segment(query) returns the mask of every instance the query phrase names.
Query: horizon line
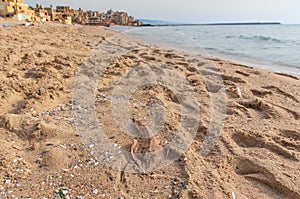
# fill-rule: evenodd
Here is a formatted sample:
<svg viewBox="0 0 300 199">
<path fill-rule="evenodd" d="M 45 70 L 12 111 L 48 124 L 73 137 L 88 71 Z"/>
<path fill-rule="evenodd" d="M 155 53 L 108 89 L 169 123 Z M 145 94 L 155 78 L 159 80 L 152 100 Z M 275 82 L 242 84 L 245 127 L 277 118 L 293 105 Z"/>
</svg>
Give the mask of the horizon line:
<svg viewBox="0 0 300 199">
<path fill-rule="evenodd" d="M 208 23 L 181 23 L 171 22 L 168 22 L 159 24 L 151 23 L 146 23 L 141 26 L 200 26 L 217 25 L 282 25 L 282 23 L 280 22 L 226 22 Z M 144 19 L 138 19 L 142 21 Z M 159 21 L 158 19 L 157 21 Z M 164 22 L 163 20 L 162 22 Z"/>
</svg>

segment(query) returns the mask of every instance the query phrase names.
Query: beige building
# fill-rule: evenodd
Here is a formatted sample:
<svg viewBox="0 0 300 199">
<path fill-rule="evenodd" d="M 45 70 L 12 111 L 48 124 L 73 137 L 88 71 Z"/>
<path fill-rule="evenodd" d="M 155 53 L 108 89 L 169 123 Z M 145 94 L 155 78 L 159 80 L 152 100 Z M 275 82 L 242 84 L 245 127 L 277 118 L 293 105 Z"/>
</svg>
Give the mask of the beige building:
<svg viewBox="0 0 300 199">
<path fill-rule="evenodd" d="M 23 0 L 0 0 L 0 16 L 3 17 L 11 17 L 15 15 L 22 14 L 26 14 L 30 15 L 29 8 L 28 10 L 28 5 L 23 2 Z"/>
<path fill-rule="evenodd" d="M 64 25 L 65 24 L 69 24 L 68 25 L 72 24 L 72 16 L 67 14 L 63 14 L 62 16 Z"/>
<path fill-rule="evenodd" d="M 50 21 L 54 21 L 56 18 L 56 9 L 51 5 L 50 7 L 46 8 L 44 8 L 47 12 L 50 19 Z"/>
<path fill-rule="evenodd" d="M 71 14 L 71 12 L 72 10 L 70 6 L 56 6 L 56 11 L 59 12 L 60 12 L 64 14 Z"/>
<path fill-rule="evenodd" d="M 112 16 L 112 22 L 118 25 L 127 25 L 128 23 L 129 18 L 127 13 L 123 12 L 115 12 Z"/>
</svg>

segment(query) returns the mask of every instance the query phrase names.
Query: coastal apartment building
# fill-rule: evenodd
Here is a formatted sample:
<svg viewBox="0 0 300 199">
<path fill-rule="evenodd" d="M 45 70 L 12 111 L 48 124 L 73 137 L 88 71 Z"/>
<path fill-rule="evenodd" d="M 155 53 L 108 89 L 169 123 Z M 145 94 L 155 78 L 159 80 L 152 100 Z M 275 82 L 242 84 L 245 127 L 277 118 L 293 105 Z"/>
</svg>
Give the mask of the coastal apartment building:
<svg viewBox="0 0 300 199">
<path fill-rule="evenodd" d="M 51 5 L 50 7 L 46 8 L 44 8 L 47 12 L 50 19 L 50 21 L 54 21 L 56 18 L 56 9 Z"/>
<path fill-rule="evenodd" d="M 113 15 L 112 20 L 113 22 L 118 25 L 124 25 L 128 23 L 128 17 L 127 13 L 121 12 L 117 12 Z"/>
<path fill-rule="evenodd" d="M 39 22 L 43 22 L 50 21 L 50 17 L 47 10 L 42 7 L 41 5 L 38 5 L 33 9 L 35 14 L 34 19 L 34 21 Z"/>
<path fill-rule="evenodd" d="M 96 25 L 103 26 L 120 25 L 124 25 L 137 26 L 143 24 L 131 16 L 130 16 L 125 12 L 121 12 L 109 10 L 105 13 L 101 13 L 100 11 L 84 11 L 80 8 L 77 10 L 73 9 L 69 6 L 56 6 L 56 9 L 52 6 L 45 8 L 42 6 L 37 4 L 35 8 L 30 7 L 21 0 L 0 0 L 0 17 L 7 17 L 22 21 L 44 22 L 51 21 L 58 21 L 67 24 L 77 23 L 85 25 Z"/>
<path fill-rule="evenodd" d="M 56 11 L 59 12 L 67 14 L 71 14 L 71 10 L 72 10 L 70 6 L 56 6 Z"/>
<path fill-rule="evenodd" d="M 31 15 L 32 13 L 29 9 L 28 5 L 23 2 L 23 0 L 0 0 L 0 16 L 3 17 L 12 17 L 19 14 L 24 14 Z"/>
</svg>

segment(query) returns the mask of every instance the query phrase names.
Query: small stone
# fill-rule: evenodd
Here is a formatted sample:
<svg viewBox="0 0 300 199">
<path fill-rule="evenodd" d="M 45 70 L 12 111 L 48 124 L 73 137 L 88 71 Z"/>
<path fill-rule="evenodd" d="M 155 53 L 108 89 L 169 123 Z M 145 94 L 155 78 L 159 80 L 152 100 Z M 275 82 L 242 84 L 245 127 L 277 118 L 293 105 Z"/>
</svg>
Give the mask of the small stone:
<svg viewBox="0 0 300 199">
<path fill-rule="evenodd" d="M 232 199 L 233 199 L 237 198 L 235 196 L 235 194 L 236 193 L 232 192 Z"/>
<path fill-rule="evenodd" d="M 43 150 L 42 154 L 48 153 L 50 150 L 51 149 L 47 149 Z"/>
<path fill-rule="evenodd" d="M 94 189 L 93 192 L 93 194 L 97 195 L 99 191 L 98 189 Z"/>
<path fill-rule="evenodd" d="M 66 149 L 67 147 L 63 145 L 58 145 L 59 149 L 60 148 Z"/>
<path fill-rule="evenodd" d="M 62 192 L 64 195 L 68 194 L 69 191 L 68 188 L 62 188 Z"/>
</svg>

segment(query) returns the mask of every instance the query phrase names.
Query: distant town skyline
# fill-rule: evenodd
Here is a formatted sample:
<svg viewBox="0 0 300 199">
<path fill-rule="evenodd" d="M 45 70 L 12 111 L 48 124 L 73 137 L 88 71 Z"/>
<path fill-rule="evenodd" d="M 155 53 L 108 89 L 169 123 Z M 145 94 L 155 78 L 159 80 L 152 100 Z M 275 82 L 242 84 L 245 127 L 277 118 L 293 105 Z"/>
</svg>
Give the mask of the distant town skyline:
<svg viewBox="0 0 300 199">
<path fill-rule="evenodd" d="M 195 23 L 236 22 L 256 22 L 260 21 L 264 22 L 268 22 L 272 21 L 277 22 L 281 22 L 285 24 L 300 24 L 300 11 L 299 13 L 300 4 L 300 0 L 262 0 L 226 0 L 222 1 L 218 0 L 125 0 L 100 0 L 96 1 L 88 0 L 84 1 L 74 0 L 66 0 L 62 2 L 59 0 L 25 0 L 25 2 L 32 6 L 39 4 L 44 6 L 55 5 L 69 5 L 73 8 L 81 8 L 85 10 L 94 10 L 105 11 L 109 9 L 125 11 L 137 18 L 146 19 L 152 19 L 176 22 Z"/>
</svg>

